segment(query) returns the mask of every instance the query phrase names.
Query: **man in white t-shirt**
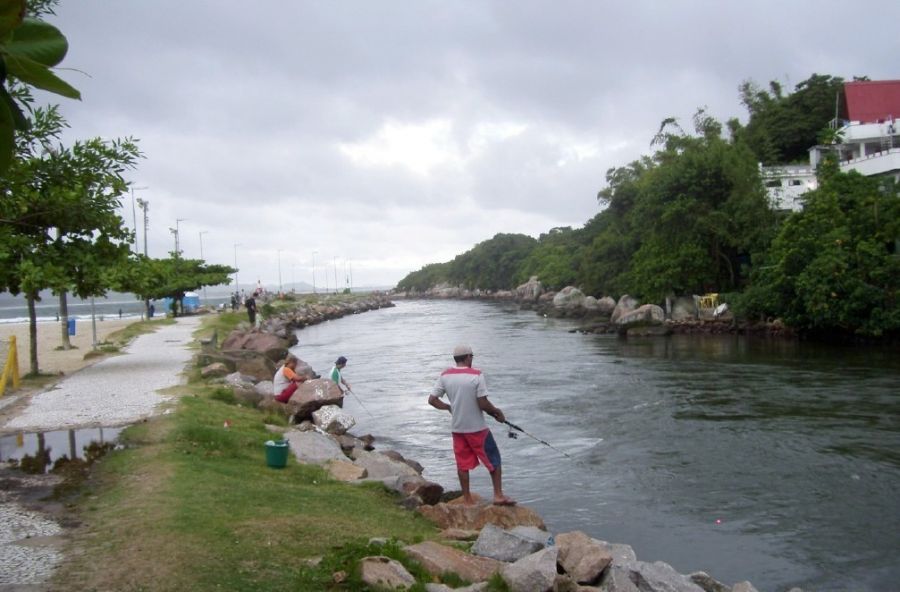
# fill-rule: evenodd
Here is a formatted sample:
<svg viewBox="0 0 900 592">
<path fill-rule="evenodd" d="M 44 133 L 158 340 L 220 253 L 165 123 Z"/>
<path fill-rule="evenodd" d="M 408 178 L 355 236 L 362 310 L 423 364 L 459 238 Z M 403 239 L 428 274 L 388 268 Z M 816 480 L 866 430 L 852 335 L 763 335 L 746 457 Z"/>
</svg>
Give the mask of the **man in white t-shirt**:
<svg viewBox="0 0 900 592">
<path fill-rule="evenodd" d="M 475 502 L 470 491 L 469 472 L 481 463 L 489 471 L 493 487 L 493 504 L 498 505 L 515 505 L 515 501 L 503 494 L 502 487 L 501 460 L 498 447 L 484 419 L 485 412 L 500 422 L 505 422 L 505 414 L 488 400 L 485 379 L 480 370 L 472 368 L 474 355 L 470 346 L 460 345 L 454 349 L 453 356 L 457 366 L 445 370 L 436 382 L 428 400 L 429 404 L 437 409 L 450 411 L 452 417 L 451 424 L 454 451 L 464 503 L 472 506 Z M 445 394 L 450 404 L 440 400 Z"/>
</svg>

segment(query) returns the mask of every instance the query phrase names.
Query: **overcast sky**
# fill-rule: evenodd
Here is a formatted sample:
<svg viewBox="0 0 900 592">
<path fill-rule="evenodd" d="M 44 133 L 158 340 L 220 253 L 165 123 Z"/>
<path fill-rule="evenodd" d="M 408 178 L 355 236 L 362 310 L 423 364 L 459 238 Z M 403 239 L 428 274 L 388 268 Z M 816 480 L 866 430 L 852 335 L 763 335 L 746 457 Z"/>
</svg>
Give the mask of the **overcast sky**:
<svg viewBox="0 0 900 592">
<path fill-rule="evenodd" d="M 170 227 L 179 226 L 183 255 L 199 258 L 201 231 L 205 260 L 239 266 L 239 283 L 278 285 L 280 249 L 282 283 L 313 282 L 313 258 L 318 288 L 334 286 L 335 269 L 342 288 L 351 269 L 354 286 L 392 285 L 426 263 L 445 261 L 500 232 L 538 235 L 556 226 L 580 226 L 599 211 L 596 196 L 610 167 L 623 165 L 648 152 L 650 140 L 664 117 L 676 116 L 688 130 L 692 113 L 703 105 L 716 118 L 746 117 L 738 98 L 738 85 L 749 78 L 764 86 L 774 78 L 790 89 L 814 73 L 900 79 L 900 38 L 891 27 L 900 21 L 900 5 L 895 0 L 851 3 L 825 0 L 734 2 L 452 0 L 408 1 L 63 0 L 51 20 L 69 39 L 70 49 L 59 74 L 82 92 L 82 102 L 55 98 L 72 127 L 68 139 L 136 137 L 146 157 L 130 175 L 137 196 L 150 202 L 149 254 L 160 258 L 175 247 Z M 130 196 L 123 211 L 127 224 L 133 224 Z M 144 240 L 138 209 L 139 245 Z"/>
</svg>

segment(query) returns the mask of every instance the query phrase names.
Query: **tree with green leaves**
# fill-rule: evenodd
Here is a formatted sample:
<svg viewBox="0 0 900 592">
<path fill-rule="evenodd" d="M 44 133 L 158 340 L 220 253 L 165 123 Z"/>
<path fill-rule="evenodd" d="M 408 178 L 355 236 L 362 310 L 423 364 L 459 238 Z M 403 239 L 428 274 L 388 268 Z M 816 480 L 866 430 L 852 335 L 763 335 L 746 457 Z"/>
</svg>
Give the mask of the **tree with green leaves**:
<svg viewBox="0 0 900 592">
<path fill-rule="evenodd" d="M 116 270 L 113 285 L 119 291 L 134 293 L 139 299 L 147 301 L 166 298 L 170 298 L 181 307 L 186 292 L 198 290 L 205 286 L 213 286 L 231 283 L 231 276 L 236 270 L 230 266 L 215 264 L 208 264 L 201 260 L 185 259 L 173 252 L 168 259 L 155 259 L 140 255 L 134 256 Z"/>
<path fill-rule="evenodd" d="M 15 152 L 15 131 L 23 132 L 29 127 L 29 120 L 23 112 L 20 105 L 30 108 L 31 98 L 28 86 L 71 98 L 80 99 L 79 91 L 54 74 L 51 69 L 62 61 L 68 50 L 68 42 L 58 29 L 37 17 L 52 13 L 57 0 L 0 0 L 0 175 L 10 166 Z M 19 86 L 6 84 L 9 79 L 20 82 Z"/>
<path fill-rule="evenodd" d="M 664 121 L 653 142 L 664 145 L 653 157 L 610 172 L 607 177 L 612 184 L 599 195 L 608 205 L 607 215 L 588 252 L 597 262 L 585 264 L 591 292 L 599 285 L 637 296 L 647 301 L 660 301 L 667 295 L 730 291 L 739 287 L 744 277 L 743 264 L 749 262 L 750 254 L 765 247 L 773 223 L 772 212 L 760 180 L 754 154 L 741 142 L 729 142 L 722 137 L 722 126 L 701 109 L 694 117 L 695 135 L 688 135 L 671 119 Z"/>
<path fill-rule="evenodd" d="M 755 269 L 751 285 L 740 303 L 746 314 L 782 318 L 788 325 L 805 332 L 822 335 L 836 331 L 853 335 L 874 336 L 900 333 L 900 193 L 896 184 L 890 179 L 860 176 L 857 172 L 840 173 L 832 158 L 821 166 L 819 188 L 806 194 L 804 210 L 789 215 L 774 240 L 770 251 Z"/>
<path fill-rule="evenodd" d="M 775 81 L 770 82 L 769 91 L 764 91 L 751 81 L 743 82 L 739 88 L 742 102 L 750 115 L 747 125 L 741 125 L 735 118 L 728 122 L 734 138 L 744 141 L 753 151 L 759 161 L 767 165 L 808 161 L 808 149 L 817 143 L 820 133 L 836 115 L 836 104 L 842 92 L 844 80 L 839 77 L 815 74 L 797 84 L 792 94 L 784 94 L 781 84 Z"/>
<path fill-rule="evenodd" d="M 141 153 L 132 139 L 107 141 L 98 139 L 76 142 L 70 147 L 55 143 L 66 125 L 56 106 L 34 109 L 31 126 L 16 136 L 16 157 L 0 180 L 0 218 L 4 222 L 0 236 L 0 288 L 15 294 L 24 293 L 29 307 L 31 372 L 37 374 L 36 323 L 34 304 L 41 290 L 49 288 L 61 296 L 64 343 L 68 336 L 65 332 L 65 294 L 70 291 L 81 297 L 103 295 L 109 286 L 104 272 L 127 258 L 131 236 L 117 211 L 128 186 L 122 175 L 134 166 Z"/>
</svg>

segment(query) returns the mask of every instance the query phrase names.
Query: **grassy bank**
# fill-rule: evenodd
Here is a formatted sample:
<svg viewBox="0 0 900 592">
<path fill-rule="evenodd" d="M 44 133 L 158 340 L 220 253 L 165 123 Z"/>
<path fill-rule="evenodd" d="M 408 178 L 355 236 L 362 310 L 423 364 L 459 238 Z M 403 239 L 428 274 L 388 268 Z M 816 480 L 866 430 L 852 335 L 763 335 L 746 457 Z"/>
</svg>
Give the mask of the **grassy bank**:
<svg viewBox="0 0 900 592">
<path fill-rule="evenodd" d="M 197 381 L 178 388 L 174 412 L 127 429 L 122 435 L 127 448 L 110 453 L 97 467 L 89 485 L 72 504 L 82 526 L 74 532 L 74 544 L 54 581 L 54 590 L 364 590 L 355 572 L 356 561 L 367 554 L 402 555 L 396 545 L 367 549 L 367 541 L 374 536 L 411 542 L 436 537 L 436 529 L 416 514 L 398 507 L 395 497 L 379 484 L 360 486 L 335 482 L 320 467 L 298 464 L 291 457 L 285 469 L 270 469 L 265 462 L 265 441 L 274 437 L 265 425 L 285 421 L 235 404 L 229 390 Z M 228 324 L 230 315 L 211 315 L 198 334 L 209 334 L 213 323 Z M 335 584 L 333 573 L 344 571 L 348 579 Z M 419 571 L 420 581 L 430 581 Z"/>
</svg>

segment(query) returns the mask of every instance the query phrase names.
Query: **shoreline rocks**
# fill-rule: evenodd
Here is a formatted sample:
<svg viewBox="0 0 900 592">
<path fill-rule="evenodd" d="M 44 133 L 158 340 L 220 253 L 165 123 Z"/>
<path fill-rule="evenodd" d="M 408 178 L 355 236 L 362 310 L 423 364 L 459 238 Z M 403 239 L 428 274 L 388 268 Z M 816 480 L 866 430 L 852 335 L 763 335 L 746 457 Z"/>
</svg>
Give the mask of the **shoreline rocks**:
<svg viewBox="0 0 900 592">
<path fill-rule="evenodd" d="M 229 386 L 237 396 L 265 411 L 279 410 L 291 414 L 296 424 L 282 432 L 297 463 L 322 465 L 334 479 L 355 485 L 377 480 L 398 494 L 398 504 L 415 511 L 436 525 L 450 542 L 426 541 L 404 547 L 404 552 L 437 578 L 449 572 L 474 584 L 458 590 L 484 590 L 488 580 L 498 574 L 512 592 L 671 592 L 757 592 L 748 581 L 729 587 L 703 572 L 683 576 L 666 563 L 639 561 L 630 546 L 594 539 L 579 531 L 551 535 L 539 514 L 524 505 L 498 506 L 476 499 L 475 505 L 465 505 L 460 497 L 447 502 L 443 486 L 423 478 L 421 464 L 394 451 L 374 451 L 372 436 L 356 437 L 349 432 L 356 419 L 340 410 L 344 395 L 330 380 L 313 378 L 303 383 L 287 404 L 278 403 L 264 391 L 271 388 L 270 375 L 262 379 L 235 369 L 230 375 L 210 379 Z M 379 554 L 361 560 L 362 577 L 368 584 L 385 589 L 405 589 L 413 585 L 413 578 L 399 563 Z M 290 337 L 251 335 L 237 332 L 224 340 L 242 353 L 233 359 L 244 359 L 250 351 L 274 363 L 267 354 L 279 347 L 274 338 L 290 341 Z M 660 325 L 661 308 L 648 305 L 621 313 L 615 325 L 631 330 Z M 286 330 L 310 319 L 289 315 L 287 319 L 265 324 L 257 333 Z M 219 359 L 204 367 L 206 375 L 216 376 L 229 366 Z M 588 299 L 572 289 L 561 299 L 565 306 Z M 470 552 L 459 548 L 459 539 L 476 539 Z M 208 360 L 218 352 L 203 351 L 196 356 L 199 363 Z M 447 591 L 453 588 L 431 583 L 425 589 Z M 592 310 L 600 310 L 600 301 L 587 301 Z M 535 289 L 522 290 L 533 298 Z M 606 300 L 601 307 L 609 310 L 611 302 Z"/>
<path fill-rule="evenodd" d="M 729 334 L 790 339 L 798 338 L 798 334 L 778 319 L 758 322 L 737 321 L 726 305 L 721 304 L 714 308 L 702 308 L 700 296 L 684 296 L 667 298 L 665 305 L 643 304 L 629 295 L 622 295 L 618 301 L 609 296 L 599 298 L 584 294 L 578 287 L 568 286 L 557 292 L 546 290 L 534 275 L 528 282 L 511 291 L 470 290 L 459 286 L 440 285 L 426 291 L 390 292 L 391 297 L 397 299 L 445 299 L 476 300 L 512 303 L 524 310 L 532 310 L 542 316 L 580 320 L 583 324 L 572 332 L 603 334 L 618 334 L 622 336 L 665 336 L 675 334 Z"/>
</svg>

